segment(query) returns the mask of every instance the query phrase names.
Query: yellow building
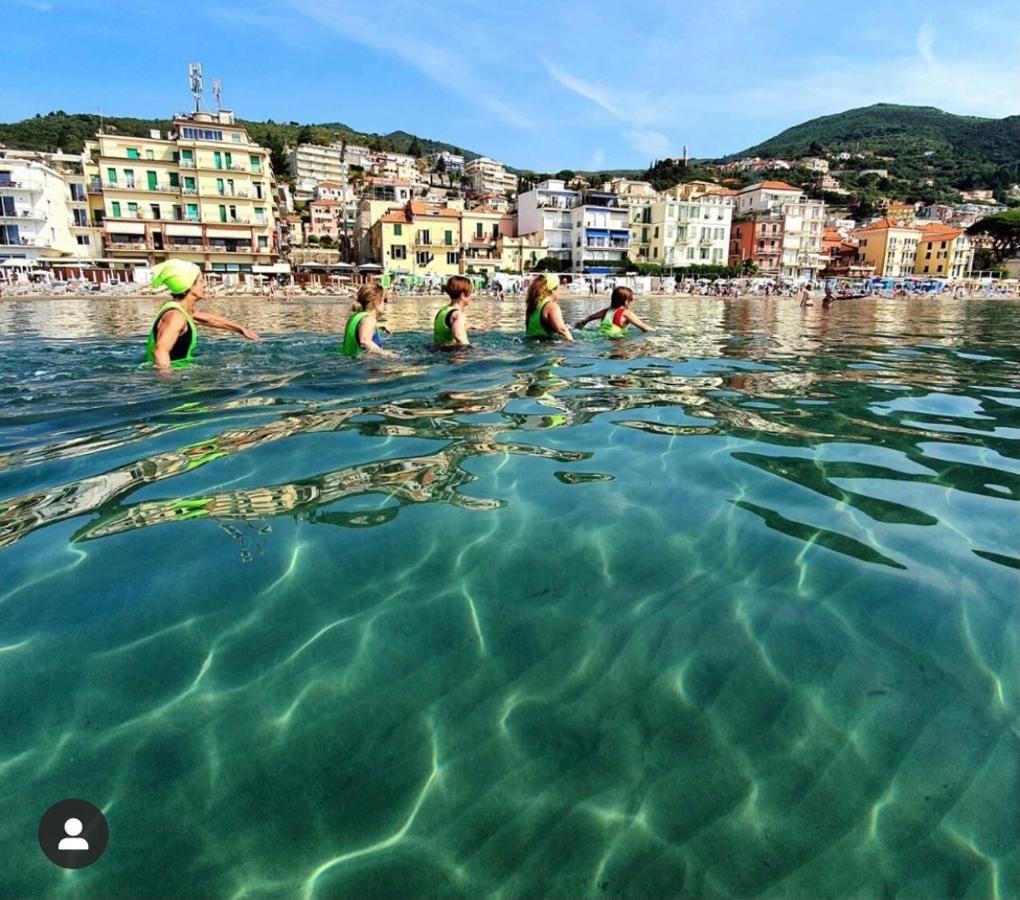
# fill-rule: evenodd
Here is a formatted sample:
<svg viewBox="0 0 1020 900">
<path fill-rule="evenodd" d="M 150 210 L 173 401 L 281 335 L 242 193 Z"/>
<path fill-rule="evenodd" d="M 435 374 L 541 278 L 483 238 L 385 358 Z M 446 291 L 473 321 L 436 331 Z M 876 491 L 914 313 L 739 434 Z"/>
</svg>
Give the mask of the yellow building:
<svg viewBox="0 0 1020 900">
<path fill-rule="evenodd" d="M 873 264 L 876 276 L 896 278 L 914 274 L 918 247 L 922 234 L 921 228 L 895 222 L 886 217 L 876 222 L 859 228 L 854 232 L 859 241 L 858 254 L 863 262 Z"/>
<path fill-rule="evenodd" d="M 969 240 L 961 230 L 939 223 L 933 223 L 921 226 L 922 233 L 917 246 L 914 269 L 914 274 L 939 278 L 961 278 L 969 276 L 972 267 L 973 255 Z"/>
<path fill-rule="evenodd" d="M 403 208 L 384 213 L 371 228 L 372 257 L 381 263 L 386 274 L 400 275 L 449 277 L 461 273 L 461 210 L 413 201 Z"/>
<path fill-rule="evenodd" d="M 464 211 L 461 216 L 461 274 L 478 274 L 490 278 L 501 269 L 501 254 L 497 246 L 501 231 L 500 225 L 505 214 L 495 209 L 480 206 L 473 209 Z"/>
<path fill-rule="evenodd" d="M 532 234 L 517 236 L 502 235 L 497 242 L 497 246 L 500 256 L 501 271 L 510 273 L 523 274 L 533 269 L 537 262 L 549 255 L 549 246 L 548 239 L 540 232 Z"/>
<path fill-rule="evenodd" d="M 171 256 L 193 261 L 209 272 L 251 272 L 253 266 L 275 264 L 278 255 L 274 210 L 274 182 L 268 150 L 251 142 L 244 126 L 236 124 L 232 111 L 222 110 L 215 114 L 201 112 L 174 118 L 173 130 L 165 136 L 154 130 L 148 138 L 101 134 L 86 144 L 84 167 L 93 221 L 102 228 L 103 256 L 125 266 L 155 264 Z"/>
</svg>

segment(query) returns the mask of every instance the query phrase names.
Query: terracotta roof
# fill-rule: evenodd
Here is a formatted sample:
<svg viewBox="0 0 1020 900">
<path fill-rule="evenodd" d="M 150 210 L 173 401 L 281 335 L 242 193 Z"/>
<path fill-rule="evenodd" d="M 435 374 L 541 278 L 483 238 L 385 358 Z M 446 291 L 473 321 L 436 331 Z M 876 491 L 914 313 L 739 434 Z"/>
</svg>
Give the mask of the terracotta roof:
<svg viewBox="0 0 1020 900">
<path fill-rule="evenodd" d="M 324 199 L 326 200 L 314 200 L 310 201 L 310 207 L 333 207 L 342 205 L 341 201 Z"/>
<path fill-rule="evenodd" d="M 501 217 L 506 214 L 501 211 L 491 207 L 479 206 L 466 211 L 463 215 L 468 216 L 477 214 L 486 215 L 493 215 Z"/>
<path fill-rule="evenodd" d="M 721 187 L 717 189 L 709 192 L 703 196 L 711 196 L 715 195 L 726 196 L 734 196 L 740 193 L 738 190 Z"/>
<path fill-rule="evenodd" d="M 340 188 L 344 187 L 343 183 L 339 182 L 328 181 L 324 181 L 318 183 L 317 187 L 322 188 Z"/>
<path fill-rule="evenodd" d="M 462 214 L 457 210 L 437 206 L 417 201 L 412 201 L 410 205 L 412 214 L 416 216 L 434 216 L 460 218 Z"/>
<path fill-rule="evenodd" d="M 379 220 L 380 222 L 389 223 L 409 224 L 408 218 L 403 210 L 394 210 L 383 215 Z"/>
<path fill-rule="evenodd" d="M 886 217 L 867 225 L 860 226 L 856 229 L 858 232 L 863 231 L 885 230 L 895 228 L 916 231 L 920 229 L 912 225 L 899 223 Z"/>
<path fill-rule="evenodd" d="M 922 240 L 952 240 L 958 237 L 963 233 L 961 230 L 950 227 L 940 223 L 922 224 L 921 229 L 924 234 Z"/>
<path fill-rule="evenodd" d="M 759 189 L 767 190 L 790 191 L 801 192 L 801 189 L 791 185 L 785 182 L 772 180 L 766 180 L 750 186 L 743 190 L 747 191 Z"/>
</svg>

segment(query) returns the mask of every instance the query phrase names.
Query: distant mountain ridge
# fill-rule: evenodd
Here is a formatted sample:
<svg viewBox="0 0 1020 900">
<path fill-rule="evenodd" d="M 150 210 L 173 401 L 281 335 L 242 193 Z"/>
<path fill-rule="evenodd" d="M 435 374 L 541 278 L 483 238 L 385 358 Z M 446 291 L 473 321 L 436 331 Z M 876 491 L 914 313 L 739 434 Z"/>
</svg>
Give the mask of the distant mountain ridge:
<svg viewBox="0 0 1020 900">
<path fill-rule="evenodd" d="M 921 107 L 882 103 L 813 119 L 787 129 L 773 137 L 725 159 L 753 156 L 768 158 L 785 158 L 803 156 L 820 151 L 870 151 L 877 155 L 897 156 L 909 153 L 972 157 L 997 165 L 1014 165 L 1020 157 L 1020 115 L 997 119 L 955 115 L 934 107 Z"/>
</svg>

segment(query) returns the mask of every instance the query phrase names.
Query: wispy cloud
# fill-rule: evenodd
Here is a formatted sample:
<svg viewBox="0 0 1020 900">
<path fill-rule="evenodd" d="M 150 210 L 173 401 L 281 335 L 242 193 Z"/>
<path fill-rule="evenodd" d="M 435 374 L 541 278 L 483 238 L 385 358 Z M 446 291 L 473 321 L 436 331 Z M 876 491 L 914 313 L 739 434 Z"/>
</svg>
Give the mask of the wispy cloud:
<svg viewBox="0 0 1020 900">
<path fill-rule="evenodd" d="M 934 54 L 935 28 L 928 22 L 922 24 L 918 30 L 917 39 L 917 50 L 922 60 L 933 70 L 936 66 L 936 60 Z"/>
<path fill-rule="evenodd" d="M 661 132 L 653 130 L 633 130 L 627 132 L 626 136 L 634 148 L 645 157 L 661 159 L 670 155 L 670 139 Z"/>
</svg>

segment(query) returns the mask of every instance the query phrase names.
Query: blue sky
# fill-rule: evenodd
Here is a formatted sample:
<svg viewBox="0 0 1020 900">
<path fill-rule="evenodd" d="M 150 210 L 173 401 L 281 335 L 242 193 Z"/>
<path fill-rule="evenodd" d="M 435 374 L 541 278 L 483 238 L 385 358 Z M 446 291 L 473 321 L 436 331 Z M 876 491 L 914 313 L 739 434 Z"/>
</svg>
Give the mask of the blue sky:
<svg viewBox="0 0 1020 900">
<path fill-rule="evenodd" d="M 223 103 L 245 118 L 308 122 L 339 121 L 369 133 L 402 129 L 469 148 L 519 167 L 540 170 L 644 167 L 654 158 L 679 155 L 685 143 L 693 156 L 716 156 L 740 150 L 806 119 L 876 102 L 934 105 L 951 112 L 996 117 L 1020 114 L 1020 4 L 1013 0 L 899 2 L 892 4 L 827 3 L 804 0 L 631 0 L 609 4 L 598 0 L 456 0 L 241 0 L 231 3 L 192 0 L 181 5 L 149 0 L 5 0 L 4 69 L 25 76 L 0 101 L 0 120 L 9 121 L 52 110 L 163 117 L 188 107 L 187 62 L 203 62 L 209 101 L 214 77 L 223 82 Z"/>
</svg>

